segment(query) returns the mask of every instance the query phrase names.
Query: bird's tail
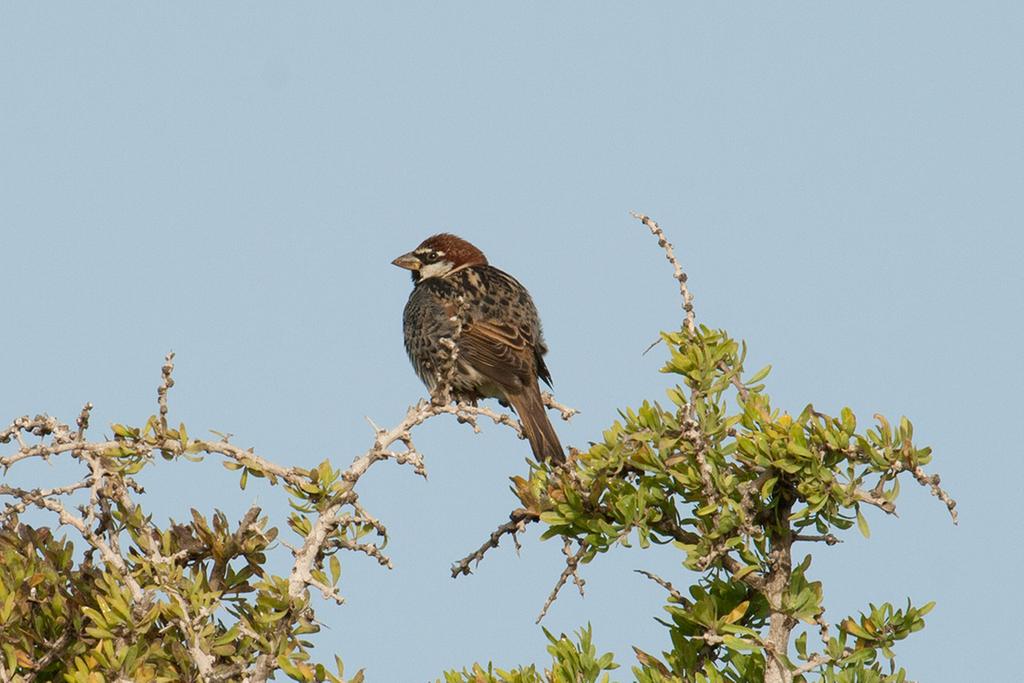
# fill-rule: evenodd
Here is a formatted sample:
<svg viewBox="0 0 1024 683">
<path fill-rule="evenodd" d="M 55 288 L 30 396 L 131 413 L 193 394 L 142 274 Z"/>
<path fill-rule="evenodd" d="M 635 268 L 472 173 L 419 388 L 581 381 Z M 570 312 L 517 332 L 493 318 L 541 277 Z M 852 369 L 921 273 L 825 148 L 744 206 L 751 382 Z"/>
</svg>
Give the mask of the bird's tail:
<svg viewBox="0 0 1024 683">
<path fill-rule="evenodd" d="M 554 464 L 559 464 L 565 461 L 565 455 L 557 435 L 547 415 L 538 387 L 535 383 L 532 387 L 528 387 L 522 392 L 508 398 L 519 417 L 523 425 L 525 435 L 531 446 L 534 456 L 540 462 L 550 459 Z"/>
</svg>

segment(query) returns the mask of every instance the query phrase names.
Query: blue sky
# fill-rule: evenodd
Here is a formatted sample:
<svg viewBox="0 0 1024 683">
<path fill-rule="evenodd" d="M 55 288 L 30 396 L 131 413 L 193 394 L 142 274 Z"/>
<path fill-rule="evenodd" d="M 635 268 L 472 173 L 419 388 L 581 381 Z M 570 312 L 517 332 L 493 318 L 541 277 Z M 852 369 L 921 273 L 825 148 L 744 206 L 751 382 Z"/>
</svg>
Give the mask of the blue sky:
<svg viewBox="0 0 1024 683">
<path fill-rule="evenodd" d="M 0 339 L 0 420 L 44 411 L 71 420 L 85 401 L 95 402 L 94 424 L 142 423 L 152 411 L 163 353 L 179 354 L 171 412 L 195 434 L 214 428 L 284 464 L 348 463 L 371 443 L 364 415 L 388 425 L 425 392 L 404 357 L 400 318 L 410 283 L 389 261 L 439 229 L 460 233 L 530 287 L 544 320 L 557 396 L 584 413 L 559 429 L 563 442 L 583 447 L 616 417 L 616 409 L 664 396 L 659 353 L 640 354 L 659 331 L 679 326 L 678 292 L 655 242 L 626 212 L 649 212 L 667 229 L 691 278 L 698 320 L 748 340 L 752 366 L 775 364 L 769 388 L 778 404 L 797 411 L 812 400 L 820 409 L 909 416 L 960 506 L 961 524 L 953 528 L 942 506 L 907 481 L 898 519 L 869 515 L 873 537 L 814 551 L 813 576 L 825 582 L 829 617 L 835 619 L 875 601 L 938 600 L 926 628 L 896 649 L 912 676 L 926 681 L 1011 680 L 1016 655 L 1000 638 L 1019 631 L 1022 534 L 1016 513 L 1024 473 L 1018 441 L 1022 286 L 1021 188 L 1024 184 L 1024 10 L 1018 2 L 522 4 L 19 3 L 0 6 L 0 284 L 6 324 Z M 378 465 L 361 483 L 363 502 L 391 528 L 392 572 L 363 557 L 343 557 L 345 606 L 322 611 L 321 656 L 338 655 L 376 681 L 428 680 L 449 667 L 492 658 L 502 665 L 546 660 L 543 634 L 532 623 L 561 568 L 560 547 L 530 535 L 519 558 L 503 544 L 472 577 L 451 581 L 447 567 L 482 541 L 515 504 L 506 478 L 525 470 L 526 444 L 493 427 L 480 436 L 437 419 L 417 432 L 431 477 L 426 484 L 401 467 Z M 555 632 L 593 622 L 596 642 L 629 665 L 632 643 L 654 652 L 669 645 L 657 623 L 663 591 L 631 570 L 648 567 L 682 585 L 689 580 L 675 552 L 623 550 L 586 567 L 587 598 L 566 591 L 544 623 Z M 150 510 L 183 519 L 191 506 L 238 515 L 254 500 L 282 521 L 282 492 L 253 484 L 239 492 L 234 476 L 210 462 L 159 465 L 146 480 Z M 46 482 L 65 474 L 56 467 L 31 472 Z"/>
</svg>

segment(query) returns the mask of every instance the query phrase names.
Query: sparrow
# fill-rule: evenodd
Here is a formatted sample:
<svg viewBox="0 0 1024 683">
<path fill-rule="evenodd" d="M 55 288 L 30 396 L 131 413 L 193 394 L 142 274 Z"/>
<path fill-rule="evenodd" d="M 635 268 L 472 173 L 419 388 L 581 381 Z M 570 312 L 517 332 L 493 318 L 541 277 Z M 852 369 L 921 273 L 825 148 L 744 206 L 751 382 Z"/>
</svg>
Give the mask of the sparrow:
<svg viewBox="0 0 1024 683">
<path fill-rule="evenodd" d="M 565 458 L 559 439 L 544 409 L 538 379 L 551 386 L 551 377 L 543 358 L 548 349 L 543 338 L 539 316 L 528 290 L 512 276 L 490 265 L 482 251 L 464 239 L 447 233 L 430 236 L 413 250 L 393 260 L 393 265 L 410 270 L 414 286 L 403 314 L 404 344 L 415 371 L 434 397 L 450 373 L 450 389 L 454 398 L 474 404 L 482 398 L 496 398 L 505 406 L 511 405 L 520 418 L 524 433 L 537 460 L 561 463 Z M 452 342 L 457 361 L 451 366 Z"/>
</svg>

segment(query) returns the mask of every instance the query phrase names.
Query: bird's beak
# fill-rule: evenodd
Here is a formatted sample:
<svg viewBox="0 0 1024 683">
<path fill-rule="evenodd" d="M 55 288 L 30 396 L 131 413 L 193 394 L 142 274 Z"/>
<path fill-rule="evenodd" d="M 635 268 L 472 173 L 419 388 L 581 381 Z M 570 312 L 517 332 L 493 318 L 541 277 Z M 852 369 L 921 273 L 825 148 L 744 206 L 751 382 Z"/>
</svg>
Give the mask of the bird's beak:
<svg viewBox="0 0 1024 683">
<path fill-rule="evenodd" d="M 413 271 L 419 270 L 421 263 L 419 259 L 411 252 L 410 252 L 393 259 L 392 264 L 399 267 Z"/>
</svg>

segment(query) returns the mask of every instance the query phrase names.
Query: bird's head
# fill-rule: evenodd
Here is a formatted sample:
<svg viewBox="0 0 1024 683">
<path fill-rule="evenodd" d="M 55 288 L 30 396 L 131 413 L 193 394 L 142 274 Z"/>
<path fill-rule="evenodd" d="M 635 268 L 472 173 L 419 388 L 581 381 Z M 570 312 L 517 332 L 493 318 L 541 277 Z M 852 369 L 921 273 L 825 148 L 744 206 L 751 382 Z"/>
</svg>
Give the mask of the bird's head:
<svg viewBox="0 0 1024 683">
<path fill-rule="evenodd" d="M 455 271 L 469 266 L 487 264 L 486 256 L 476 247 L 460 237 L 446 233 L 440 233 L 432 236 L 423 241 L 417 248 L 393 260 L 392 264 L 411 271 L 413 282 L 417 283 L 430 278 L 441 278 Z"/>
</svg>

